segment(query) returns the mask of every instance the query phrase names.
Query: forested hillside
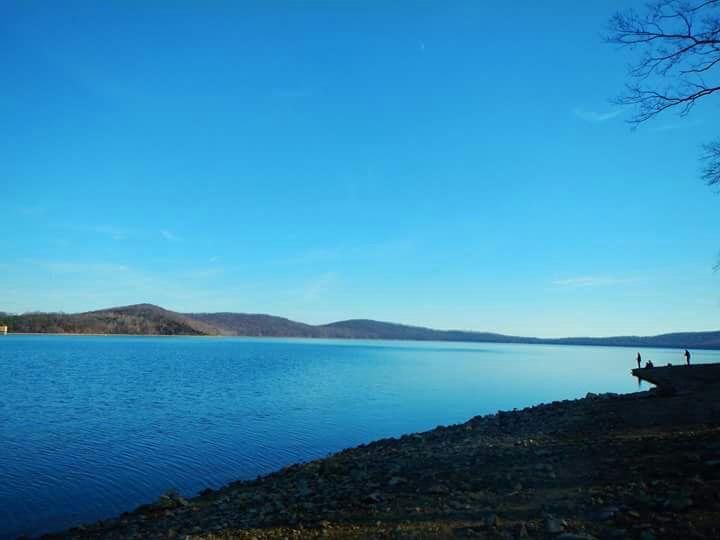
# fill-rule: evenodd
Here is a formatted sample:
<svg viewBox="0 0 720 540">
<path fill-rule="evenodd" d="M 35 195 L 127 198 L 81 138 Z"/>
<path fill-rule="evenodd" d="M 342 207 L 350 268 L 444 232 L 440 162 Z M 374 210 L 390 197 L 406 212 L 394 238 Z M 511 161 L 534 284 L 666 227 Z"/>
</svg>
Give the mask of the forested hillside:
<svg viewBox="0 0 720 540">
<path fill-rule="evenodd" d="M 28 313 L 20 315 L 0 313 L 0 325 L 8 325 L 10 333 L 64 333 L 97 334 L 229 336 L 329 338 L 406 340 L 505 343 L 681 348 L 700 349 L 720 349 L 720 331 L 666 334 L 646 337 L 636 336 L 605 337 L 601 338 L 585 337 L 547 339 L 458 330 L 441 330 L 363 319 L 349 320 L 320 325 L 311 325 L 267 314 L 219 313 L 176 313 L 148 303 L 74 314 L 54 313 Z"/>
</svg>

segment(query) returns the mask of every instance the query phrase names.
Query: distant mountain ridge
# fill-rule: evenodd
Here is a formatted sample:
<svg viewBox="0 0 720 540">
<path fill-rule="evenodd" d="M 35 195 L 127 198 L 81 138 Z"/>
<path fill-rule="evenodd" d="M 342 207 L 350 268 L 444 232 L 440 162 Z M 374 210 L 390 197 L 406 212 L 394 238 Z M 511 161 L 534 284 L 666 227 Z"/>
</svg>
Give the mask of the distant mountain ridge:
<svg viewBox="0 0 720 540">
<path fill-rule="evenodd" d="M 18 315 L 0 313 L 0 325 L 8 325 L 10 333 L 64 333 L 97 334 L 225 336 L 285 337 L 448 341 L 502 343 L 617 346 L 707 349 L 720 349 L 720 331 L 681 333 L 673 333 L 644 337 L 639 336 L 554 338 L 549 339 L 460 330 L 442 330 L 364 319 L 340 321 L 322 325 L 312 325 L 266 314 L 229 313 L 178 313 L 150 304 L 138 304 L 75 314 L 53 313 L 29 313 Z"/>
</svg>

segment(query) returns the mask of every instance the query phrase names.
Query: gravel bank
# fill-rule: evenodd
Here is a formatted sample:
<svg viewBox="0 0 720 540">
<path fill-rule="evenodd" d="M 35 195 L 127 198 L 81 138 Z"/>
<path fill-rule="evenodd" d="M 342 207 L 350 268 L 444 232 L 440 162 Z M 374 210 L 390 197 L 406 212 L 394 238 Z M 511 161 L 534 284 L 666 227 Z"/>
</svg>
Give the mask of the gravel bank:
<svg viewBox="0 0 720 540">
<path fill-rule="evenodd" d="M 694 392 L 664 398 L 651 391 L 625 395 L 600 395 L 475 418 L 461 424 L 359 446 L 310 463 L 295 465 L 253 481 L 237 482 L 188 500 L 171 493 L 128 514 L 44 537 L 48 539 L 151 539 L 344 538 L 552 538 L 560 540 L 605 539 L 720 538 L 720 386 L 709 386 Z"/>
</svg>

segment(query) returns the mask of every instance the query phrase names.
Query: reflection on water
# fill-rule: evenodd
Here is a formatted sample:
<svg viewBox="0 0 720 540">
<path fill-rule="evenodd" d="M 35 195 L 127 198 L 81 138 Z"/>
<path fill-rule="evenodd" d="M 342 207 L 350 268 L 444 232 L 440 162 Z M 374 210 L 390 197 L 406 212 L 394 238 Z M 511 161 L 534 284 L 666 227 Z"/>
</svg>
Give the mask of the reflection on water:
<svg viewBox="0 0 720 540">
<path fill-rule="evenodd" d="M 313 459 L 358 443 L 464 421 L 475 415 L 548 401 L 583 396 L 588 392 L 632 392 L 638 388 L 630 374 L 637 350 L 597 347 L 319 340 L 22 336 L 3 336 L 0 340 L 0 532 L 0 537 L 35 534 L 113 515 L 152 500 L 171 486 L 186 495 L 240 478 L 249 478 L 300 460 Z M 680 351 L 646 351 L 659 364 L 677 360 Z M 693 361 L 720 361 L 718 352 L 696 352 Z"/>
</svg>

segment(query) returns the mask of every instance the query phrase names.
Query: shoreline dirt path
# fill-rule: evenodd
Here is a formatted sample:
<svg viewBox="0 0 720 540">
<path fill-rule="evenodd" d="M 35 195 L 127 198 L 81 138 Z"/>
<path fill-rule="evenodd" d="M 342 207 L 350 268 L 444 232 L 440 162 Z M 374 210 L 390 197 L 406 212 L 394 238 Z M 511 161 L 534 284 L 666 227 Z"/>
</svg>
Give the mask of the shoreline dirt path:
<svg viewBox="0 0 720 540">
<path fill-rule="evenodd" d="M 45 538 L 157 539 L 342 538 L 557 538 L 561 540 L 603 539 L 720 538 L 720 386 L 710 385 L 688 393 L 665 396 L 655 390 L 625 395 L 603 395 L 534 406 L 527 409 L 474 418 L 465 423 L 351 448 L 317 461 L 292 466 L 255 480 L 235 483 L 188 500 L 170 492 L 154 503 L 118 517 L 66 531 Z"/>
</svg>

